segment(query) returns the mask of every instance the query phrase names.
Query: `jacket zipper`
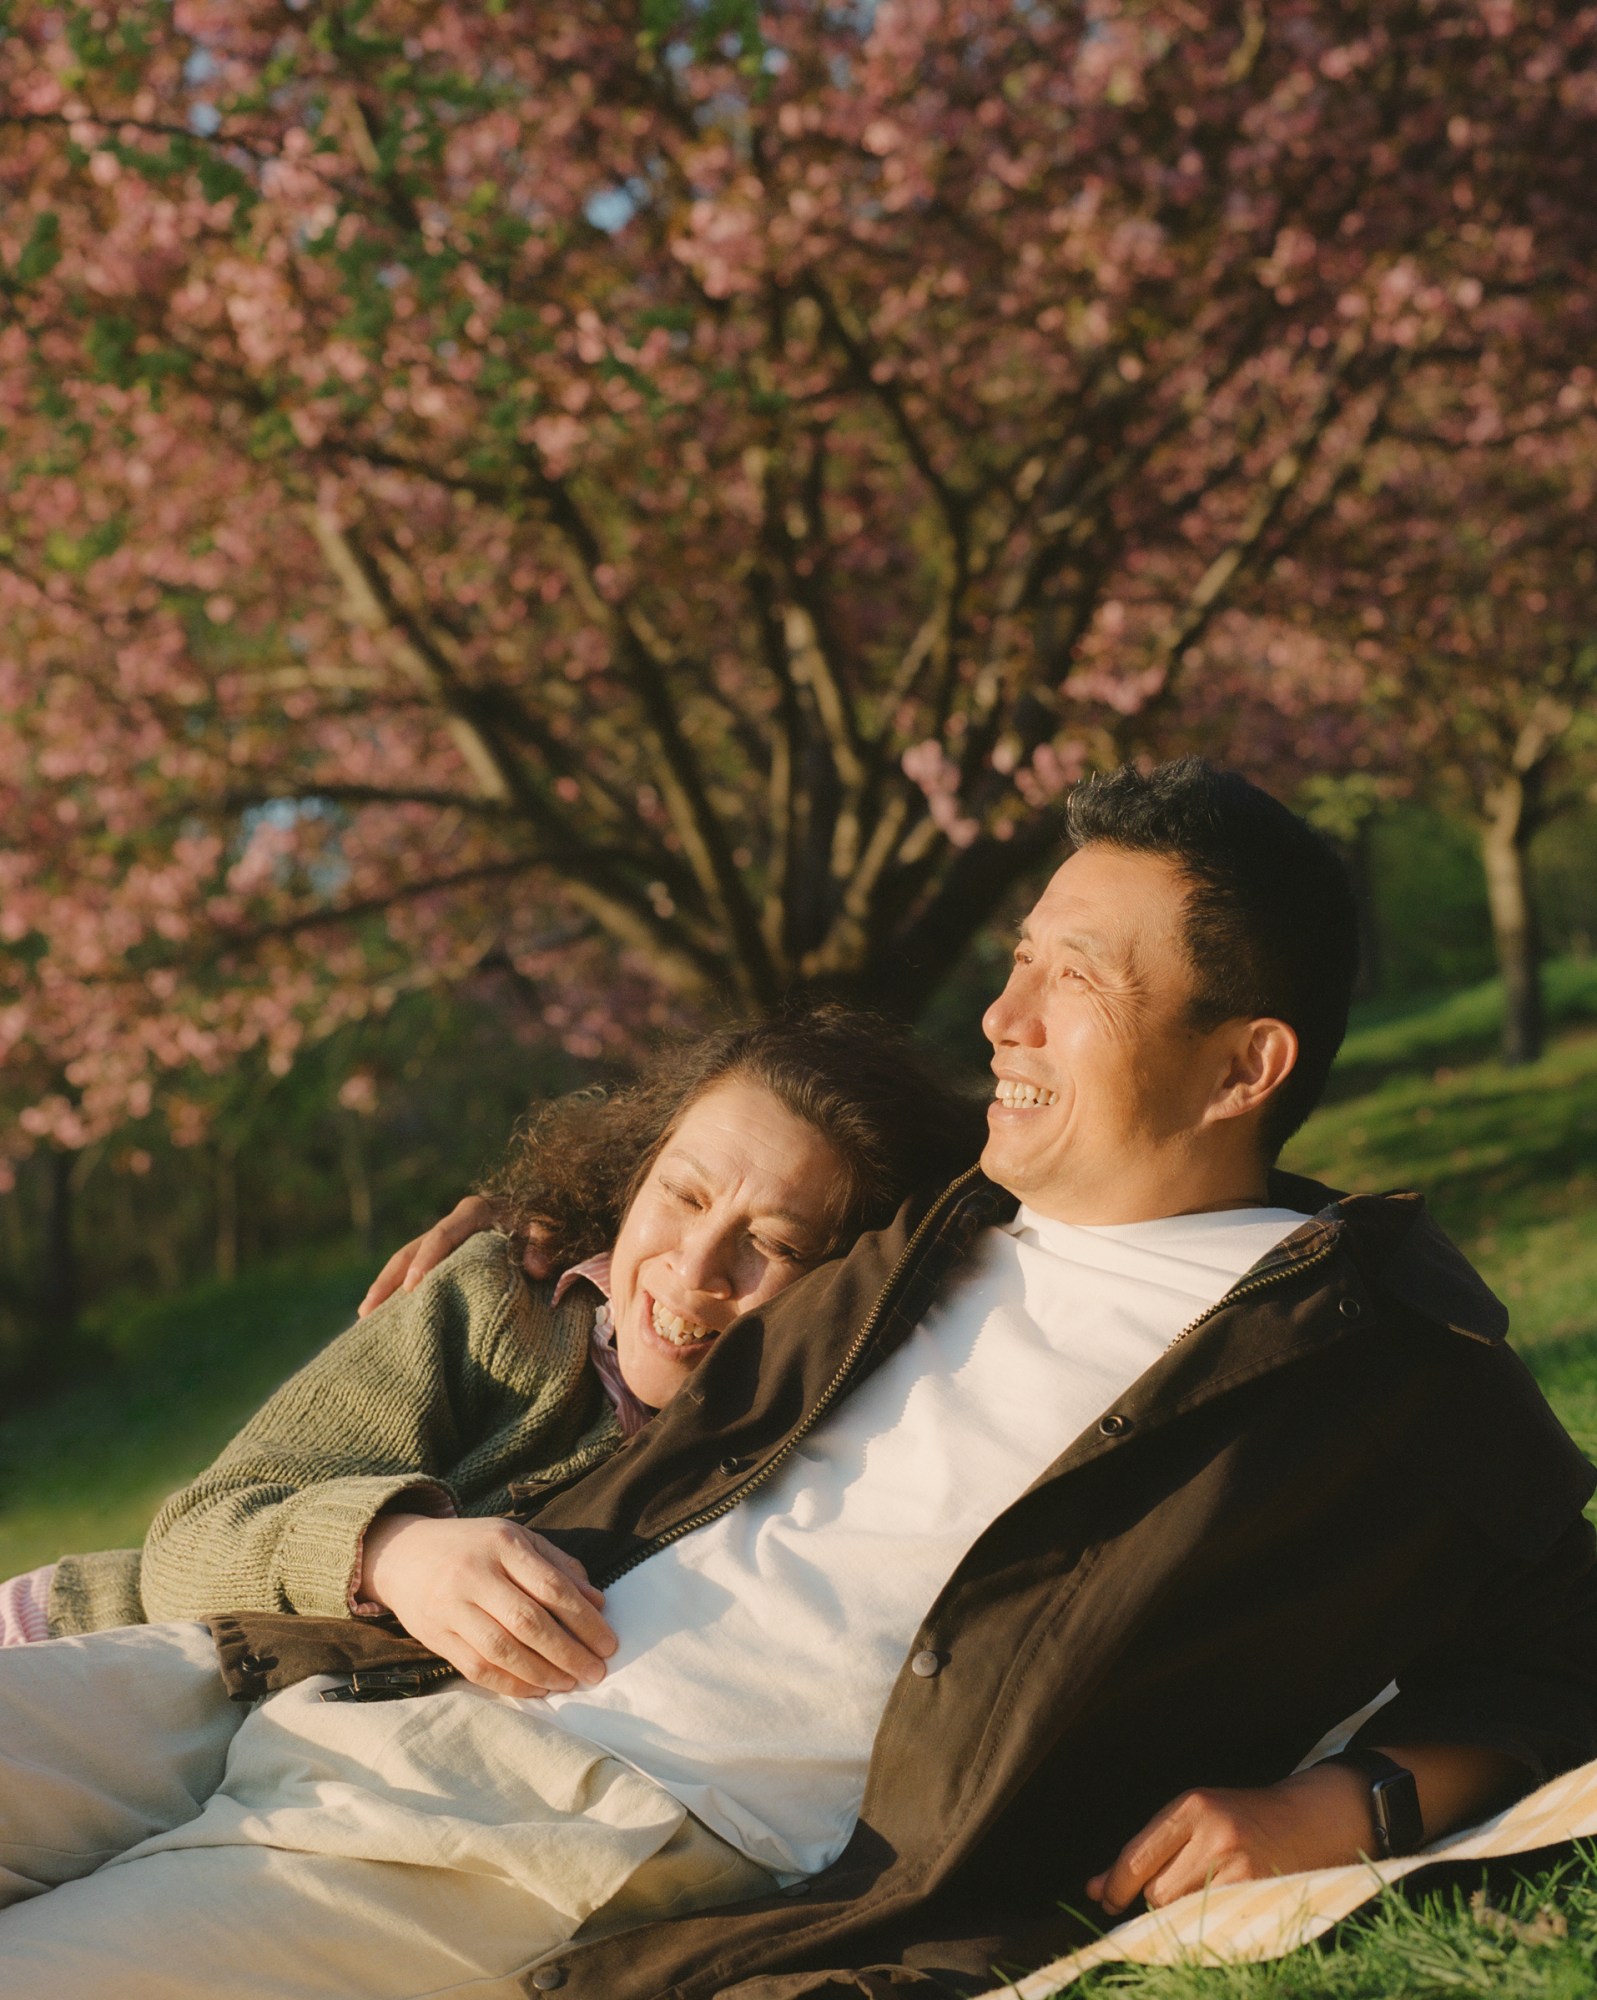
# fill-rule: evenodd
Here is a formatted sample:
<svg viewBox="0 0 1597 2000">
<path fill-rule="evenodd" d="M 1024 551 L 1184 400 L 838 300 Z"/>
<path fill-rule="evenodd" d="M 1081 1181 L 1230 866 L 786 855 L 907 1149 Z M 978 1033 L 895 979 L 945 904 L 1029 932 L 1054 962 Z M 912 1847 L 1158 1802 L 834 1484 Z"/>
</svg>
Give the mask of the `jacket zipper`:
<svg viewBox="0 0 1597 2000">
<path fill-rule="evenodd" d="M 456 1677 L 458 1670 L 447 1662 L 439 1661 L 429 1666 L 418 1665 L 356 1671 L 340 1686 L 321 1691 L 319 1698 L 325 1702 L 354 1702 L 361 1703 L 409 1698 L 442 1681 Z"/>
<path fill-rule="evenodd" d="M 1227 1308 L 1237 1300 L 1312 1268 L 1329 1257 L 1336 1247 L 1338 1239 L 1334 1237 L 1310 1256 L 1283 1265 L 1254 1279 L 1241 1282 L 1212 1304 L 1180 1331 L 1169 1343 L 1166 1352 L 1183 1341 L 1219 1312 Z"/>
<path fill-rule="evenodd" d="M 711 1506 L 688 1517 L 660 1534 L 615 1566 L 593 1577 L 595 1587 L 605 1589 L 658 1551 L 728 1513 L 767 1480 L 813 1429 L 844 1387 L 879 1324 L 889 1298 L 933 1225 L 938 1222 L 962 1189 L 977 1176 L 979 1169 L 973 1167 L 953 1182 L 916 1227 L 831 1379 L 810 1411 L 774 1454 L 748 1479 Z"/>
</svg>

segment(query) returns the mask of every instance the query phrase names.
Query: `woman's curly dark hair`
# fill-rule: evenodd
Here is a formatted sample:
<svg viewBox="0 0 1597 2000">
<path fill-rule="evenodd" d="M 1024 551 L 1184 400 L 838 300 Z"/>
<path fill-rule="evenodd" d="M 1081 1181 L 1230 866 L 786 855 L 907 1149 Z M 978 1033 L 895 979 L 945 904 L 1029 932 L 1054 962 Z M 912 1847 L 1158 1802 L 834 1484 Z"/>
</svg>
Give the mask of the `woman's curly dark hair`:
<svg viewBox="0 0 1597 2000">
<path fill-rule="evenodd" d="M 633 1196 L 681 1117 L 696 1100 L 723 1081 L 738 1080 L 761 1085 L 826 1139 L 843 1163 L 844 1177 L 837 1229 L 828 1254 L 847 1246 L 861 1231 L 885 1225 L 912 1188 L 945 1183 L 976 1160 L 985 1136 L 985 1105 L 946 1082 L 931 1056 L 899 1025 L 832 1002 L 717 1031 L 673 1047 L 652 1061 L 636 1083 L 612 1092 L 585 1090 L 536 1107 L 519 1128 L 506 1159 L 478 1190 L 492 1202 L 500 1226 L 519 1241 L 535 1235 L 541 1252 L 556 1269 L 610 1247 Z"/>
</svg>

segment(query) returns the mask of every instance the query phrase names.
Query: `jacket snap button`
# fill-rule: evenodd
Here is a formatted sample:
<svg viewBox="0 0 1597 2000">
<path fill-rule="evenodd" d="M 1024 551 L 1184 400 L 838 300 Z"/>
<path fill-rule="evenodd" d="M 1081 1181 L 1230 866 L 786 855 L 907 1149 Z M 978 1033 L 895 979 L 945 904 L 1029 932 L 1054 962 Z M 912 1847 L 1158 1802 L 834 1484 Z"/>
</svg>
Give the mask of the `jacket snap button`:
<svg viewBox="0 0 1597 2000">
<path fill-rule="evenodd" d="M 532 1975 L 531 1983 L 534 1989 L 540 1991 L 551 1991 L 559 1989 L 566 1983 L 567 1975 L 566 1969 L 559 1965 L 547 1965 L 536 1969 Z"/>
<path fill-rule="evenodd" d="M 1130 1429 L 1130 1420 L 1116 1413 L 1110 1413 L 1100 1418 L 1098 1428 L 1105 1437 L 1118 1437 Z"/>
<path fill-rule="evenodd" d="M 724 1476 L 730 1477 L 739 1471 L 742 1462 L 736 1457 L 730 1455 L 722 1458 L 719 1462 L 718 1470 Z"/>
<path fill-rule="evenodd" d="M 943 1663 L 938 1653 L 927 1648 L 916 1653 L 911 1660 L 911 1670 L 916 1676 L 927 1679 L 935 1677 L 939 1674 Z"/>
<path fill-rule="evenodd" d="M 1354 1297 L 1345 1297 L 1340 1301 L 1338 1309 L 1341 1315 L 1348 1319 L 1356 1319 L 1361 1315 L 1362 1309 L 1360 1302 Z"/>
</svg>

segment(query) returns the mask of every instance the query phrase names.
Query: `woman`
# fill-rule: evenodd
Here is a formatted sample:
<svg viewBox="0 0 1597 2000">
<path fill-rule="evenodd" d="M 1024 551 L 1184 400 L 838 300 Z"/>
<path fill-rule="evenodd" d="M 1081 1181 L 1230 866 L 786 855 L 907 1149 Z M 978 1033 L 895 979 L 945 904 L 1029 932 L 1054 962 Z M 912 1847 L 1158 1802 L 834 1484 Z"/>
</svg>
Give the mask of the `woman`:
<svg viewBox="0 0 1597 2000">
<path fill-rule="evenodd" d="M 949 1178 L 976 1155 L 982 1111 L 950 1090 L 901 1031 L 835 1006 L 719 1032 L 667 1055 L 630 1091 L 565 1099 L 536 1115 L 487 1192 L 507 1234 L 476 1235 L 414 1291 L 398 1293 L 290 1378 L 202 1475 L 161 1509 L 143 1549 L 62 1559 L 49 1583 L 50 1636 L 226 1609 L 265 1608 L 325 1615 L 392 1612 L 410 1632 L 479 1685 L 513 1695 L 563 1690 L 598 1672 L 608 1638 L 592 1592 L 531 1533 L 502 1518 L 521 1488 L 571 1480 L 614 1450 L 680 1388 L 733 1321 L 891 1215 L 913 1185 Z M 555 1278 L 529 1282 L 519 1258 L 531 1236 Z"/>
</svg>

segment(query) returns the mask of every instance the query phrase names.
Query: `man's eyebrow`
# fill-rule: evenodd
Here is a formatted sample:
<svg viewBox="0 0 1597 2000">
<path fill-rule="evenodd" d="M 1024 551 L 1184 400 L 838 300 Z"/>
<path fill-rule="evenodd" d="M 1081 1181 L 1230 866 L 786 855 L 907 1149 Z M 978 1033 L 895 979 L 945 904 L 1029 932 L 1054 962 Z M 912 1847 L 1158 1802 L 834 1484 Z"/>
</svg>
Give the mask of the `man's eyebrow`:
<svg viewBox="0 0 1597 2000">
<path fill-rule="evenodd" d="M 1049 941 L 1056 945 L 1076 952 L 1103 964 L 1122 963 L 1124 955 L 1112 942 L 1097 934 L 1083 931 L 1073 930 L 1060 933 Z M 1035 934 L 1027 921 L 1022 920 L 1017 927 L 1017 936 L 1023 942 L 1035 942 Z"/>
</svg>

